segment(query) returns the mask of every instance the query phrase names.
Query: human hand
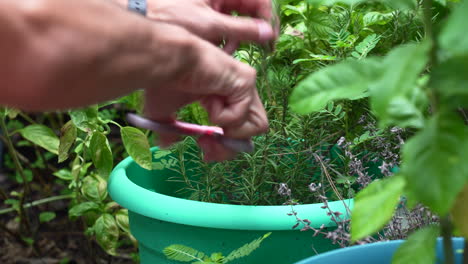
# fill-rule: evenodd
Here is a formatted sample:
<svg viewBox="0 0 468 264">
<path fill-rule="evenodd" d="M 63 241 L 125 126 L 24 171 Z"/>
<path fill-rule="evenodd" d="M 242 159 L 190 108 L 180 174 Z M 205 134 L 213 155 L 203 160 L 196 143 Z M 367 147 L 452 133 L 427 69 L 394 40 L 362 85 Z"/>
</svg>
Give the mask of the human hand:
<svg viewBox="0 0 468 264">
<path fill-rule="evenodd" d="M 226 52 L 231 53 L 237 49 L 239 42 L 250 41 L 264 44 L 274 40 L 278 36 L 279 24 L 274 22 L 276 28 L 272 28 L 272 21 L 278 19 L 272 10 L 272 5 L 271 0 L 148 0 L 147 7 L 148 8 L 147 17 L 153 20 L 173 24 L 183 27 L 194 34 L 215 44 L 219 44 L 226 40 L 224 48 Z M 250 16 L 254 18 L 240 17 L 236 17 L 229 15 L 233 11 Z"/>
<path fill-rule="evenodd" d="M 157 121 L 168 122 L 174 120 L 174 114 L 180 107 L 195 101 L 200 101 L 207 110 L 210 117 L 211 122 L 222 127 L 226 136 L 234 138 L 241 138 L 245 139 L 266 132 L 268 125 L 266 114 L 255 87 L 256 79 L 256 71 L 248 65 L 235 60 L 218 48 L 199 38 L 193 37 L 188 45 L 190 55 L 180 57 L 182 65 L 190 65 L 190 67 L 183 66 L 183 70 L 178 75 L 154 88 L 146 89 L 146 113 L 149 118 Z M 236 153 L 229 150 L 210 137 L 201 137 L 198 142 L 205 154 L 205 161 L 220 161 L 233 158 Z M 178 140 L 177 136 L 172 134 L 160 134 L 160 146 L 167 146 Z"/>
</svg>

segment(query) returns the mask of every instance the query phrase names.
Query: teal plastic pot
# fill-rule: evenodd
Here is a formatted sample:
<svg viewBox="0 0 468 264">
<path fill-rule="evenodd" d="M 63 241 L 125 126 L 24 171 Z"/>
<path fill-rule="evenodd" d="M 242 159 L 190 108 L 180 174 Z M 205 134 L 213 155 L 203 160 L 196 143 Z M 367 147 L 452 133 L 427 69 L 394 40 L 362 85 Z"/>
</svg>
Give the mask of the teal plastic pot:
<svg viewBox="0 0 468 264">
<path fill-rule="evenodd" d="M 291 206 L 247 206 L 199 202 L 178 197 L 175 191 L 181 187 L 176 183 L 167 181 L 168 177 L 175 176 L 175 172 L 168 170 L 158 170 L 148 171 L 137 165 L 131 158 L 127 158 L 117 165 L 111 175 L 108 186 L 110 196 L 118 203 L 129 210 L 130 229 L 135 238 L 139 241 L 139 250 L 141 263 L 146 264 L 155 263 L 160 264 L 181 263 L 167 260 L 163 252 L 164 248 L 173 244 L 179 244 L 186 245 L 208 254 L 221 251 L 225 255 L 268 232 L 272 232 L 271 236 L 266 239 L 259 248 L 250 255 L 234 263 L 273 263 L 284 264 L 293 263 L 314 254 L 331 250 L 337 247 L 327 240 L 320 236 L 314 237 L 311 231 L 302 232 L 298 230 L 291 230 L 296 221 L 294 216 L 287 216 L 291 211 Z M 335 226 L 325 210 L 320 208 L 323 204 L 293 206 L 301 219 L 309 219 L 314 227 L 319 227 L 323 224 L 332 230 Z M 353 204 L 352 200 L 329 202 L 332 211 L 339 211 L 346 215 L 344 203 L 352 209 Z M 159 150 L 154 147 L 153 152 Z"/>
<path fill-rule="evenodd" d="M 402 240 L 394 240 L 396 241 L 381 242 L 339 249 L 328 252 L 327 253 L 315 256 L 296 263 L 297 264 L 376 264 L 391 264 L 391 262 L 393 255 L 397 249 L 404 241 Z M 464 238 L 452 238 L 456 263 L 457 264 L 462 264 L 462 250 L 464 247 Z M 437 264 L 443 264 L 443 250 L 442 239 L 438 239 L 437 244 L 436 257 L 437 255 Z"/>
</svg>

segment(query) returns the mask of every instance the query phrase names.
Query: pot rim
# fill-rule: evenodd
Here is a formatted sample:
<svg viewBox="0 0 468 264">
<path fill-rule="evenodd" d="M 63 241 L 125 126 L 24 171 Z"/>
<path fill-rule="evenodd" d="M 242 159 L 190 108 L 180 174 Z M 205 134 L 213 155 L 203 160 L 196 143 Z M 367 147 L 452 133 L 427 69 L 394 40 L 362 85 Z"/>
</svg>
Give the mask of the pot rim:
<svg viewBox="0 0 468 264">
<path fill-rule="evenodd" d="M 299 205 L 292 206 L 286 205 L 270 206 L 236 205 L 212 203 L 189 200 L 161 194 L 144 188 L 136 184 L 128 178 L 126 169 L 135 162 L 131 157 L 127 157 L 116 166 L 112 172 L 108 184 L 108 192 L 113 200 L 130 211 L 147 217 L 170 222 L 201 227 L 242 230 L 279 230 L 290 231 L 296 222 L 296 217 L 287 215 L 293 208 L 299 218 L 311 220 L 311 227 L 318 228 L 322 225 L 329 227 L 337 226 L 327 214 L 326 210 L 321 208 L 322 203 Z M 344 204 L 352 209 L 354 202 L 353 198 L 348 200 L 328 202 L 331 210 L 341 212 L 345 218 L 350 218 Z M 157 147 L 151 148 L 152 153 L 160 149 Z M 155 201 L 150 203 L 143 201 Z"/>
</svg>

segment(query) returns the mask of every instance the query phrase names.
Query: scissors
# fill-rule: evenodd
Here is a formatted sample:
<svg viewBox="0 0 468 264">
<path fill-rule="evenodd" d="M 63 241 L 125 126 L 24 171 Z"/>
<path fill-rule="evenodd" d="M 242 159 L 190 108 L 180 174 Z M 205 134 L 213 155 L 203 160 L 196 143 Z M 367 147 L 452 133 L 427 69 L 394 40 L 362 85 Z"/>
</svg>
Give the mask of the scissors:
<svg viewBox="0 0 468 264">
<path fill-rule="evenodd" d="M 154 121 L 132 113 L 128 113 L 126 117 L 127 121 L 134 126 L 150 130 L 161 133 L 172 133 L 181 135 L 198 136 L 207 136 L 212 137 L 229 149 L 236 152 L 253 152 L 254 148 L 253 142 L 248 139 L 237 139 L 224 136 L 223 129 L 219 127 L 199 125 L 180 121 L 175 121 L 168 123 Z"/>
</svg>

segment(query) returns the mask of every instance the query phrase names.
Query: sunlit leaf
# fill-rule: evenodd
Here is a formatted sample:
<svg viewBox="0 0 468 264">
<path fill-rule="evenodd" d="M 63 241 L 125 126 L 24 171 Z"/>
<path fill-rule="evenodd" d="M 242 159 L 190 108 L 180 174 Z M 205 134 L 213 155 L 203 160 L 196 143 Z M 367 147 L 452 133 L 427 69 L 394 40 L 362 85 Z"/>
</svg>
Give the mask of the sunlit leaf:
<svg viewBox="0 0 468 264">
<path fill-rule="evenodd" d="M 20 134 L 26 139 L 56 155 L 58 154 L 59 144 L 59 139 L 55 133 L 49 128 L 43 125 L 35 124 L 34 125 L 30 125 L 24 128 L 19 130 Z"/>
<path fill-rule="evenodd" d="M 435 263 L 436 257 L 436 239 L 439 234 L 439 230 L 437 226 L 430 226 L 419 230 L 409 236 L 407 240 L 398 248 L 394 255 L 392 260 L 392 264 L 422 264 Z"/>
<path fill-rule="evenodd" d="M 94 132 L 89 145 L 92 160 L 94 165 L 97 169 L 99 173 L 104 179 L 108 178 L 113 167 L 113 158 L 110 146 L 106 136 L 99 132 Z"/>
<path fill-rule="evenodd" d="M 119 234 L 119 229 L 115 220 L 113 216 L 109 214 L 104 214 L 98 218 L 95 223 L 93 227 L 96 237 L 98 243 L 108 254 L 113 255 L 117 255 L 116 251 Z"/>
<path fill-rule="evenodd" d="M 97 175 L 91 175 L 93 176 L 88 176 L 83 179 L 81 190 L 82 193 L 88 200 L 97 202 L 98 203 L 104 200 L 107 196 L 107 183 L 104 179 Z"/>
<path fill-rule="evenodd" d="M 410 192 L 412 197 L 420 201 L 437 213 L 441 215 L 445 215 L 449 212 L 453 205 L 457 196 L 463 188 L 468 179 L 468 136 L 468 127 L 464 125 L 463 121 L 453 112 L 448 112 L 439 114 L 432 118 L 427 124 L 424 129 L 405 143 L 403 150 L 403 157 L 402 174 L 406 177 L 407 183 L 407 192 Z"/>
<path fill-rule="evenodd" d="M 41 223 L 49 222 L 49 221 L 53 220 L 56 216 L 57 215 L 53 212 L 41 212 L 39 216 L 39 219 Z"/>
<path fill-rule="evenodd" d="M 351 232 L 352 240 L 355 241 L 362 239 L 379 231 L 391 219 L 405 187 L 405 180 L 400 176 L 394 176 L 383 180 L 376 180 L 370 184 L 356 195 L 355 200 L 355 204 L 352 215 L 351 224 Z"/>
<path fill-rule="evenodd" d="M 370 83 L 377 79 L 382 71 L 378 60 L 369 58 L 361 61 L 350 60 L 324 68 L 310 75 L 296 86 L 290 98 L 290 104 L 293 111 L 301 114 L 305 114 L 321 110 L 332 100 L 343 99 L 353 99 L 362 95 L 368 88 Z"/>
<path fill-rule="evenodd" d="M 427 43 L 420 43 L 401 46 L 391 51 L 385 58 L 383 62 L 383 67 L 385 68 L 385 72 L 378 81 L 372 84 L 371 89 L 371 104 L 373 112 L 377 115 L 381 126 L 396 125 L 400 127 L 414 127 L 419 128 L 423 126 L 424 116 L 423 114 L 426 106 L 426 98 L 423 93 L 417 85 L 417 82 L 428 61 L 428 51 L 430 47 Z"/>
<path fill-rule="evenodd" d="M 143 132 L 136 128 L 132 127 L 123 127 L 121 130 L 121 134 L 124 145 L 127 152 L 136 162 L 138 164 L 142 167 L 150 171 L 152 167 L 152 160 L 149 143 L 147 138 Z"/>
<path fill-rule="evenodd" d="M 448 20 L 441 32 L 439 36 L 439 46 L 446 52 L 448 56 L 468 56 L 468 35 L 464 33 L 466 29 L 465 27 L 468 23 L 468 1 L 463 1 L 462 3 L 458 4 L 448 19 Z"/>
<path fill-rule="evenodd" d="M 70 217 L 77 217 L 82 215 L 90 211 L 95 211 L 100 209 L 98 208 L 100 208 L 98 204 L 94 202 L 83 202 L 85 203 L 80 203 L 70 208 L 69 212 L 68 212 Z"/>
<path fill-rule="evenodd" d="M 77 129 L 75 125 L 74 125 L 72 121 L 68 121 L 61 129 L 61 134 L 59 142 L 58 157 L 58 161 L 59 163 L 65 161 L 68 157 L 68 153 L 70 149 L 73 145 L 76 139 L 77 135 Z"/>
</svg>

